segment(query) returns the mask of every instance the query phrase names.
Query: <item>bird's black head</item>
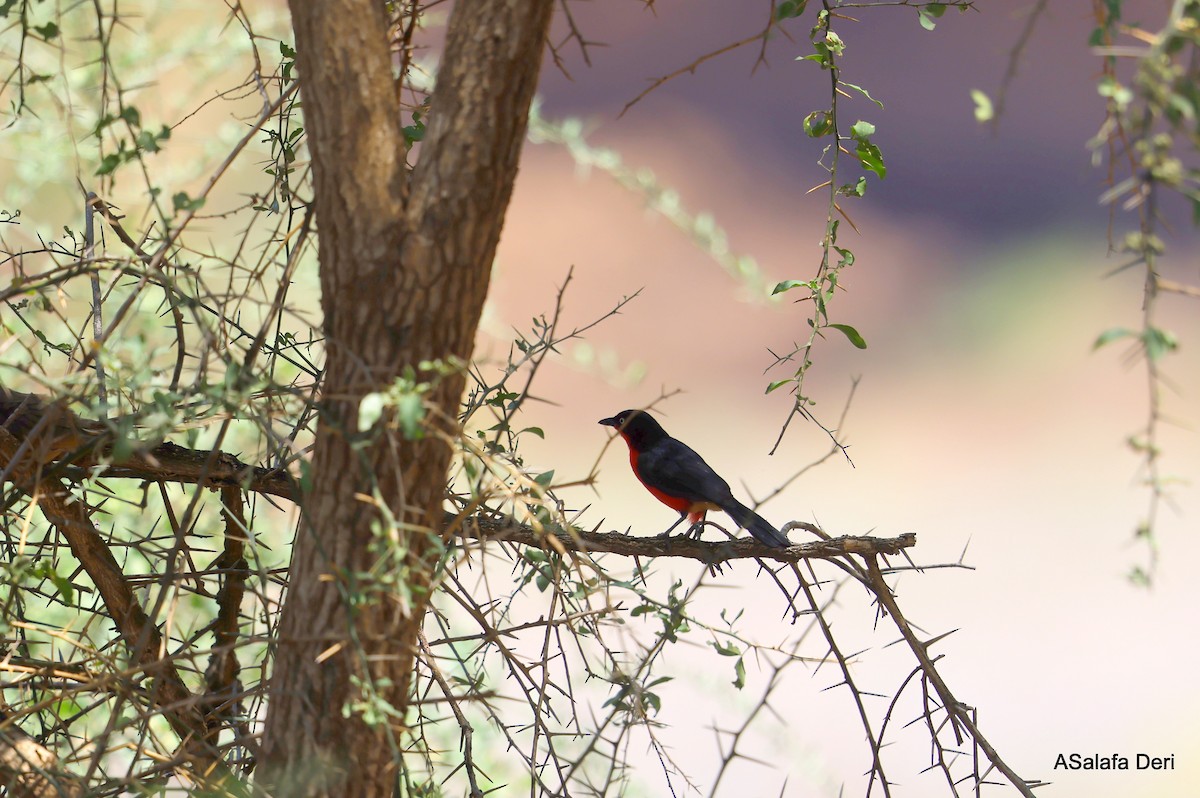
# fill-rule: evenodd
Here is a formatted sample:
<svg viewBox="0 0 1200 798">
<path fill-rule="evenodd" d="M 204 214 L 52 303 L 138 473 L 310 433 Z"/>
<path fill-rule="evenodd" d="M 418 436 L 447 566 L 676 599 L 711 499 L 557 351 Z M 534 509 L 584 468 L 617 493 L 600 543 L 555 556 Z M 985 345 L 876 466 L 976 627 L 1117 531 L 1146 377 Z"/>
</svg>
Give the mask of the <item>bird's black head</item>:
<svg viewBox="0 0 1200 798">
<path fill-rule="evenodd" d="M 622 411 L 614 416 L 600 420 L 598 424 L 614 427 L 624 437 L 631 447 L 640 449 L 653 443 L 660 439 L 667 437 L 667 434 L 654 418 L 644 411 L 631 409 Z"/>
</svg>

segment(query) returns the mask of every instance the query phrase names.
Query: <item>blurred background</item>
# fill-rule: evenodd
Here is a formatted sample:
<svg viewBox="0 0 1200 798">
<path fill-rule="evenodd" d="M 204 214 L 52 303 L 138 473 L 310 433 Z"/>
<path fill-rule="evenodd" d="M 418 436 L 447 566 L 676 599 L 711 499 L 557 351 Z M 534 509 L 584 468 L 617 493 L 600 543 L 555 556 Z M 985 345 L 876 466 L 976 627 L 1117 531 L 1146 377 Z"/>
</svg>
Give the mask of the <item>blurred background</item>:
<svg viewBox="0 0 1200 798">
<path fill-rule="evenodd" d="M 930 33 L 911 8 L 852 9 L 858 23 L 837 26 L 847 46 L 841 78 L 867 88 L 886 108 L 855 98 L 847 116 L 874 122 L 890 174 L 846 207 L 862 235 L 842 226 L 843 243 L 857 254 L 831 316 L 860 330 L 870 346 L 859 352 L 838 336 L 819 343 L 807 386 L 825 424 L 836 424 L 854 379 L 860 379 L 843 428 L 854 467 L 838 456 L 806 474 L 761 509 L 768 519 L 815 521 L 832 534 L 918 534 L 917 563 L 964 562 L 975 570 L 933 570 L 897 581 L 901 606 L 930 634 L 958 630 L 938 646 L 945 675 L 961 700 L 978 708 L 980 726 L 1019 774 L 1052 782 L 1046 796 L 1193 796 L 1200 779 L 1200 691 L 1191 675 L 1199 647 L 1191 608 L 1198 514 L 1199 326 L 1195 301 L 1166 296 L 1158 313 L 1184 344 L 1166 363 L 1162 468 L 1178 478 L 1156 526 L 1161 555 L 1153 589 L 1135 588 L 1125 575 L 1147 559 L 1147 547 L 1132 540 L 1150 498 L 1126 438 L 1145 425 L 1148 403 L 1145 368 L 1122 343 L 1092 352 L 1095 337 L 1113 326 L 1140 326 L 1142 271 L 1111 273 L 1124 261 L 1108 248 L 1109 209 L 1098 203 L 1106 173 L 1086 146 L 1105 116 L 1095 85 L 1101 64 L 1086 44 L 1096 20 L 1088 3 L 1049 3 L 1019 57 L 1003 117 L 993 129 L 973 120 L 972 88 L 996 96 L 1034 4 L 983 2 L 972 13 L 949 10 Z M 610 446 L 598 419 L 679 392 L 656 406 L 665 429 L 695 447 L 743 496 L 762 498 L 829 448 L 816 426 L 794 421 L 776 454 L 768 456 L 790 404 L 783 390 L 765 396 L 772 356 L 806 337 L 807 306 L 768 300 L 725 271 L 644 201 L 598 170 L 581 170 L 559 146 L 528 146 L 504 233 L 481 352 L 501 359 L 512 332 L 553 307 L 557 285 L 575 268 L 564 302 L 566 327 L 586 324 L 638 289 L 641 295 L 547 367 L 535 392 L 548 401 L 525 412 L 547 435 L 525 454 L 534 468 L 556 468 L 556 480 L 584 479 L 600 457 L 596 485 L 566 493 L 607 528 L 654 535 L 675 519 L 633 480 L 621 441 Z M 743 2 L 576 5 L 576 24 L 592 42 L 589 69 L 567 45 L 569 76 L 547 64 L 542 89 L 544 116 L 580 118 L 591 145 L 614 148 L 630 169 L 649 169 L 692 213 L 711 212 L 734 252 L 754 255 L 766 285 L 816 274 L 827 197 L 807 190 L 824 181 L 819 143 L 802 135 L 802 117 L 826 104 L 827 74 L 795 57 L 810 52 L 805 26 L 770 41 L 756 70 L 757 43 L 719 57 L 660 86 L 621 116 L 622 109 L 654 80 L 761 29 L 763 10 Z M 850 698 L 827 668 L 805 682 L 793 673 L 780 715 L 755 726 L 757 754 L 793 764 L 787 795 L 834 795 L 869 766 Z M 680 669 L 664 718 L 691 708 L 696 726 L 669 730 L 671 751 L 703 772 L 718 750 L 713 730 L 751 699 L 729 688 L 727 675 Z M 745 567 L 733 576 L 747 587 L 725 597 L 759 619 L 765 637 L 781 613 L 779 594 Z M 1185 218 L 1169 244 L 1165 272 L 1196 283 L 1195 237 Z M 1128 756 L 1129 772 L 1055 771 L 1057 755 Z M 749 794 L 779 795 L 785 778 L 770 767 L 747 765 L 737 772 Z M 883 671 L 865 654 L 858 672 L 870 688 L 889 694 L 908 669 Z M 1162 25 L 1169 2 L 1127 3 L 1125 18 L 1153 30 Z M 1175 755 L 1173 772 L 1134 771 L 1135 754 Z M 838 625 L 870 629 L 872 612 L 858 596 Z M 698 565 L 659 563 L 690 583 Z M 1116 239 L 1137 223 L 1117 212 Z"/>
</svg>

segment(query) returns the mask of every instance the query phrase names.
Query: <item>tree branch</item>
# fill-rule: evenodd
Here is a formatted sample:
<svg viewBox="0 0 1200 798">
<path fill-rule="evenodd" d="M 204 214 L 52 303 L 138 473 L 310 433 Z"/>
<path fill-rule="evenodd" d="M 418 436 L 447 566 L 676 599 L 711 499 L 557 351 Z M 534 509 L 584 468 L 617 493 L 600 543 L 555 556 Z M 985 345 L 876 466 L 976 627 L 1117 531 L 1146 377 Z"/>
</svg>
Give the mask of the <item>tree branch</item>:
<svg viewBox="0 0 1200 798">
<path fill-rule="evenodd" d="M 897 553 L 916 544 L 916 535 L 910 532 L 894 538 L 878 538 L 867 536 L 849 536 L 805 542 L 785 548 L 768 547 L 749 537 L 717 542 L 709 542 L 676 536 L 671 538 L 634 536 L 615 532 L 578 531 L 562 532 L 540 531 L 508 521 L 477 517 L 459 519 L 449 516 L 453 523 L 462 525 L 460 536 L 466 540 L 511 542 L 561 554 L 568 552 L 607 553 L 636 557 L 677 557 L 694 559 L 709 565 L 740 559 L 772 560 L 785 563 L 808 559 L 827 559 L 854 554 L 868 556 Z"/>
<path fill-rule="evenodd" d="M 215 764 L 211 753 L 200 743 L 204 739 L 205 723 L 193 696 L 182 680 L 174 664 L 164 657 L 165 641 L 134 596 L 133 591 L 111 551 L 91 521 L 89 509 L 83 501 L 73 499 L 70 491 L 59 479 L 43 475 L 44 464 L 31 457 L 17 456 L 24 444 L 0 426 L 0 462 L 15 485 L 34 498 L 46 518 L 59 529 L 74 555 L 97 587 L 109 616 L 114 622 L 133 659 L 154 677 L 153 699 L 175 731 L 185 742 L 187 756 L 198 774 L 206 773 Z"/>
<path fill-rule="evenodd" d="M 969 708 L 956 699 L 937 670 L 933 659 L 929 656 L 928 648 L 937 639 L 921 641 L 905 618 L 884 578 L 876 556 L 866 557 L 869 583 L 881 606 L 890 616 L 917 659 L 925 680 L 934 688 L 950 720 L 957 742 L 962 742 L 961 728 L 965 728 L 975 742 L 983 751 L 989 762 L 1006 777 L 1013 786 L 1026 798 L 1034 798 L 1031 787 L 1038 786 L 1039 782 L 1029 782 L 1021 778 L 1002 758 L 980 731 L 968 712 Z"/>
</svg>

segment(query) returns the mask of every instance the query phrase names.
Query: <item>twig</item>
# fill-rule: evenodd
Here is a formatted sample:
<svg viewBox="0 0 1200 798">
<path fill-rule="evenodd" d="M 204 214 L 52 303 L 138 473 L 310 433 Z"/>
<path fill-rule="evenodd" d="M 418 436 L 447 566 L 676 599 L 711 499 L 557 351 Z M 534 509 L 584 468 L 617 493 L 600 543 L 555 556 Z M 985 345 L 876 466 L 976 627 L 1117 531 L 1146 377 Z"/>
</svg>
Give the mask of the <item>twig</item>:
<svg viewBox="0 0 1200 798">
<path fill-rule="evenodd" d="M 939 638 L 928 641 L 920 641 L 901 612 L 897 603 L 881 572 L 877 556 L 872 555 L 865 558 L 870 585 L 881 605 L 891 617 L 920 664 L 925 680 L 932 684 L 951 722 L 958 741 L 962 740 L 961 728 L 967 732 L 983 751 L 989 760 L 1025 798 L 1035 798 L 1028 783 L 1016 774 L 1001 758 L 998 753 L 982 734 L 969 714 L 967 706 L 959 702 L 949 690 L 928 653 L 928 646 Z"/>
</svg>

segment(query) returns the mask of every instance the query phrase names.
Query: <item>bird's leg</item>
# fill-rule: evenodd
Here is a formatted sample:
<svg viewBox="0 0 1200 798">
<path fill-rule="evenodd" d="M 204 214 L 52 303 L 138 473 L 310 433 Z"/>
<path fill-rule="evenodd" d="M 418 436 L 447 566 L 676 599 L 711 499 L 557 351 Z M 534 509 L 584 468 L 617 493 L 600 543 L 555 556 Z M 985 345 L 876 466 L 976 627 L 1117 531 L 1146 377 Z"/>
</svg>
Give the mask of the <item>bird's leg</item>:
<svg viewBox="0 0 1200 798">
<path fill-rule="evenodd" d="M 671 533 L 687 516 L 687 512 L 681 513 L 680 518 L 675 521 L 666 531 L 656 536 L 658 538 L 671 538 Z"/>
<path fill-rule="evenodd" d="M 701 512 L 695 519 L 684 534 L 684 537 L 700 540 L 702 535 L 703 529 L 706 524 L 706 512 Z"/>
</svg>

